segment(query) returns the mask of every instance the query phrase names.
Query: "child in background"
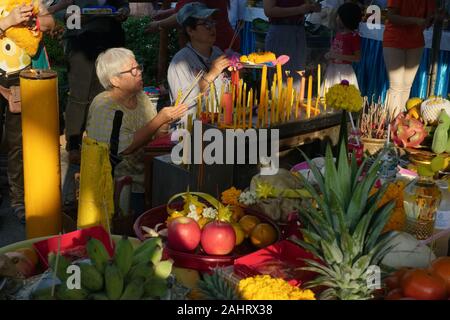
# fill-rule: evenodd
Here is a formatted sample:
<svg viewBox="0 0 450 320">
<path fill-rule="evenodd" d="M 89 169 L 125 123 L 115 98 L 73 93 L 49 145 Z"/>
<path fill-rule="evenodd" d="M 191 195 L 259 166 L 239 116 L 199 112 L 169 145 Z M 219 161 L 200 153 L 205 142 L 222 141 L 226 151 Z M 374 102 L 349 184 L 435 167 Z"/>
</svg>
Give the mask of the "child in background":
<svg viewBox="0 0 450 320">
<path fill-rule="evenodd" d="M 335 39 L 334 37 L 330 51 L 324 56 L 329 61 L 322 86 L 322 95 L 324 95 L 331 86 L 341 83 L 342 80 L 345 80 L 359 88 L 356 76 L 351 63 L 360 61 L 360 37 L 357 30 L 362 18 L 362 13 L 360 8 L 357 4 L 351 3 L 343 3 L 338 9 L 336 20 L 337 29 Z"/>
</svg>

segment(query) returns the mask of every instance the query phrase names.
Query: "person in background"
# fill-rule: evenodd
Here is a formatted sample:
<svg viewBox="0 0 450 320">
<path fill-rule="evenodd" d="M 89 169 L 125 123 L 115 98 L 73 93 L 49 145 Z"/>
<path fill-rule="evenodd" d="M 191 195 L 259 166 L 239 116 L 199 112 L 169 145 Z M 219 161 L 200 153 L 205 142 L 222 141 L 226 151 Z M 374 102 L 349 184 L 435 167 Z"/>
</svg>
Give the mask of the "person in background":
<svg viewBox="0 0 450 320">
<path fill-rule="evenodd" d="M 306 57 L 307 53 L 306 38 L 304 23 L 304 18 L 305 14 L 321 11 L 321 5 L 317 3 L 312 4 L 308 4 L 303 0 L 264 0 L 263 2 L 265 15 L 269 18 L 270 25 L 265 42 L 265 50 L 273 52 L 277 57 L 281 55 L 286 55 L 290 57 L 289 62 L 284 65 L 284 69 L 290 71 L 290 75 L 294 77 L 294 83 L 297 85 L 300 79 L 296 71 L 304 70 L 306 66 Z"/>
<path fill-rule="evenodd" d="M 69 159 L 71 163 L 79 165 L 81 141 L 84 130 L 89 105 L 94 97 L 103 90 L 95 73 L 95 61 L 99 54 L 109 48 L 118 47 L 123 47 L 125 44 L 125 34 L 121 25 L 127 18 L 130 12 L 129 5 L 127 0 L 99 0 L 97 4 L 111 6 L 117 9 L 118 16 L 114 17 L 103 17 L 81 18 L 81 29 L 67 29 L 64 36 L 65 42 L 65 51 L 68 61 L 68 71 L 69 93 L 68 101 L 65 112 L 65 124 L 66 148 L 69 153 Z M 50 8 L 51 12 L 56 12 L 64 10 L 71 5 L 77 5 L 82 9 L 93 4 L 91 0 L 62 0 Z M 70 17 L 65 16 L 66 20 Z"/>
<path fill-rule="evenodd" d="M 230 23 L 234 30 L 237 30 L 244 19 L 247 6 L 247 0 L 230 0 L 230 4 L 228 12 L 228 15 Z"/>
<path fill-rule="evenodd" d="M 357 79 L 351 63 L 360 61 L 360 37 L 357 30 L 362 18 L 362 12 L 359 5 L 349 2 L 343 4 L 338 8 L 336 20 L 336 34 L 332 42 L 331 50 L 324 56 L 329 62 L 327 67 L 322 88 L 322 94 L 325 94 L 330 87 L 345 80 L 359 88 Z"/>
<path fill-rule="evenodd" d="M 132 51 L 124 48 L 111 48 L 99 55 L 96 62 L 96 72 L 99 80 L 105 91 L 97 95 L 90 106 L 87 121 L 86 132 L 88 137 L 100 142 L 110 144 L 110 159 L 113 159 L 112 164 L 115 178 L 129 176 L 133 179 L 131 201 L 131 207 L 136 217 L 144 211 L 144 152 L 143 147 L 151 141 L 158 132 L 168 130 L 168 124 L 178 119 L 184 115 L 187 109 L 186 105 L 181 105 L 163 108 L 158 114 L 155 106 L 143 91 L 142 66 L 138 64 Z"/>
<path fill-rule="evenodd" d="M 19 77 L 19 72 L 31 66 L 31 57 L 24 49 L 19 47 L 11 40 L 6 35 L 6 31 L 12 27 L 23 27 L 24 23 L 33 25 L 36 31 L 43 32 L 47 32 L 51 31 L 55 24 L 53 17 L 47 11 L 46 7 L 39 1 L 39 12 L 36 17 L 33 13 L 33 5 L 18 5 L 8 13 L 4 11 L 0 11 L 0 41 L 2 45 L 0 52 L 0 94 L 0 107 L 2 114 L 0 117 L 1 126 L 5 128 L 6 140 L 8 148 L 8 166 L 7 170 L 9 186 L 10 204 L 14 213 L 21 223 L 25 224 L 24 192 L 22 146 L 22 136 L 21 113 L 11 108 L 11 102 L 13 98 L 13 90 L 20 93 L 19 87 L 20 82 Z"/>
<path fill-rule="evenodd" d="M 177 19 L 177 14 L 186 4 L 194 2 L 201 3 L 212 9 L 217 9 L 217 13 L 214 17 L 217 25 L 217 29 L 221 31 L 217 35 L 215 45 L 219 47 L 222 51 L 226 51 L 230 46 L 235 52 L 239 52 L 240 48 L 240 40 L 239 35 L 232 44 L 231 42 L 234 36 L 234 30 L 230 23 L 228 16 L 229 0 L 181 0 L 177 2 L 175 10 L 176 12 L 167 18 L 160 20 L 151 22 L 147 27 L 146 32 L 151 33 L 157 32 L 162 29 L 170 29 L 179 26 Z M 187 42 L 187 38 L 183 38 L 180 42 L 180 48 L 184 46 Z M 179 33 L 180 37 L 182 37 L 183 33 Z"/>
<path fill-rule="evenodd" d="M 230 64 L 230 62 L 220 49 L 214 45 L 216 38 L 216 23 L 212 16 L 218 9 L 209 9 L 206 5 L 199 3 L 188 3 L 178 12 L 177 17 L 179 24 L 183 26 L 184 31 L 189 40 L 188 44 L 173 57 L 168 69 L 168 79 L 171 95 L 173 102 L 177 97 L 179 92 L 185 93 L 195 80 L 200 71 L 206 72 L 200 79 L 198 83 L 187 97 L 186 101 L 189 107 L 197 103 L 196 97 L 200 93 L 206 92 L 210 88 L 210 84 L 214 82 L 216 90 L 220 90 L 223 84 L 228 80 L 224 71 Z M 192 113 L 196 113 L 193 108 Z"/>
<path fill-rule="evenodd" d="M 419 67 L 425 43 L 423 32 L 425 28 L 431 26 L 435 9 L 435 0 L 388 0 L 387 6 L 388 11 L 383 38 L 383 53 L 389 80 L 389 88 L 387 96 L 388 103 L 387 107 L 392 117 L 396 117 L 401 112 L 405 109 L 406 102 L 409 98 L 412 85 Z"/>
</svg>

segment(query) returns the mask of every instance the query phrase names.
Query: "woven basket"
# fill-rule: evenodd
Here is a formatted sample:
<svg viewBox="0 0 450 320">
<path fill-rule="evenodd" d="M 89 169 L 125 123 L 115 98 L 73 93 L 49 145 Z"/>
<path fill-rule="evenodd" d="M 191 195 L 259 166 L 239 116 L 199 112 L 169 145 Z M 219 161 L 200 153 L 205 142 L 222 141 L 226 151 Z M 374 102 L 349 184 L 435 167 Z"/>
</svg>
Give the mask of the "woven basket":
<svg viewBox="0 0 450 320">
<path fill-rule="evenodd" d="M 370 155 L 374 155 L 378 153 L 384 146 L 385 142 L 386 144 L 386 139 L 363 138 L 362 138 L 361 140 L 362 140 L 364 148 L 364 153 L 368 152 Z"/>
</svg>

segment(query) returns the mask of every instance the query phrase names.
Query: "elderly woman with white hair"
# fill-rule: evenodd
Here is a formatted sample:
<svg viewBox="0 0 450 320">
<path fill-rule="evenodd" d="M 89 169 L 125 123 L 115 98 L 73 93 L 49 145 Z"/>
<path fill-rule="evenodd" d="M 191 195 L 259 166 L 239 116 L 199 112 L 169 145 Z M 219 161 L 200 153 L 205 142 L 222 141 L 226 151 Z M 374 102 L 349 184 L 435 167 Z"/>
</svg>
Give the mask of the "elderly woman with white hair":
<svg viewBox="0 0 450 320">
<path fill-rule="evenodd" d="M 168 124 L 182 117 L 187 112 L 187 105 L 165 107 L 158 113 L 155 107 L 143 91 L 142 66 L 138 64 L 132 51 L 124 48 L 112 48 L 100 54 L 96 62 L 96 70 L 99 80 L 105 91 L 97 95 L 90 106 L 86 126 L 87 136 L 99 142 L 109 143 L 110 149 L 110 157 L 115 177 L 131 176 L 133 180 L 132 191 L 132 207 L 136 215 L 142 212 L 144 208 L 144 175 L 143 148 L 159 131 L 167 130 Z"/>
</svg>

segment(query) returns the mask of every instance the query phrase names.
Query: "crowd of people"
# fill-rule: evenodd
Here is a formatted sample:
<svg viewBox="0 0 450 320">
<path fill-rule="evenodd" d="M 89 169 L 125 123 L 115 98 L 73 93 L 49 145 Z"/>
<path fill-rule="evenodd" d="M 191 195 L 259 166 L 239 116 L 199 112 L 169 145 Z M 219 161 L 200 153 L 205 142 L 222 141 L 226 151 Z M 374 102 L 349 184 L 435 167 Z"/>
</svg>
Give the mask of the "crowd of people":
<svg viewBox="0 0 450 320">
<path fill-rule="evenodd" d="M 47 8 L 41 4 L 37 14 L 32 5 L 16 5 L 12 11 L 0 10 L 0 41 L 8 37 L 8 28 L 34 25 L 35 31 L 44 32 L 51 30 L 54 25 L 54 15 L 66 20 L 70 18 L 66 10 L 70 5 L 87 6 L 94 4 L 114 6 L 118 14 L 112 17 L 81 18 L 81 29 L 66 29 L 64 36 L 64 49 L 68 63 L 69 93 L 65 116 L 65 130 L 66 146 L 71 164 L 79 164 L 83 135 L 110 144 L 111 156 L 114 162 L 114 175 L 129 175 L 133 177 L 133 202 L 143 204 L 143 146 L 157 136 L 166 133 L 170 124 L 185 116 L 190 106 L 183 104 L 166 107 L 157 112 L 156 108 L 143 93 L 142 67 L 136 60 L 134 54 L 126 48 L 125 34 L 122 24 L 130 14 L 130 6 L 127 0 L 58 0 Z M 190 101 L 200 93 L 209 90 L 213 82 L 218 89 L 229 77 L 228 68 L 230 64 L 228 57 L 229 50 L 240 52 L 240 39 L 236 34 L 242 19 L 242 9 L 247 1 L 231 0 L 179 0 L 175 8 L 153 12 L 153 20 L 143 32 L 151 33 L 166 29 L 179 28 L 180 50 L 174 57 L 169 66 L 167 76 L 173 105 L 180 91 L 184 93 L 196 79 L 197 75 L 202 71 L 202 76 L 185 101 Z M 367 1 L 337 0 L 322 1 L 322 4 L 301 0 L 263 0 L 264 12 L 269 19 L 270 26 L 266 38 L 266 50 L 278 55 L 287 55 L 291 58 L 284 68 L 297 78 L 297 71 L 306 69 L 306 34 L 304 24 L 306 15 L 320 12 L 327 7 L 328 19 L 335 28 L 330 51 L 325 57 L 329 62 L 323 84 L 323 91 L 345 78 L 357 87 L 358 83 L 351 63 L 358 62 L 360 55 L 360 43 L 358 27 L 363 15 L 360 7 Z M 384 55 L 390 82 L 391 108 L 401 108 L 408 97 L 420 60 L 424 45 L 423 30 L 432 24 L 435 16 L 434 0 L 388 0 L 376 2 L 388 7 L 388 20 L 384 37 Z M 8 148 L 8 174 L 12 206 L 19 219 L 24 220 L 23 184 L 21 143 L 20 113 L 12 113 L 9 107 L 14 86 L 18 85 L 20 71 L 33 65 L 30 56 L 27 64 L 7 69 L 2 63 L 9 47 L 5 46 L 0 49 L 0 90 L 3 94 L 0 103 L 5 114 L 4 126 Z M 135 209 L 136 214 L 142 212 L 144 206 L 138 205 Z"/>
</svg>

